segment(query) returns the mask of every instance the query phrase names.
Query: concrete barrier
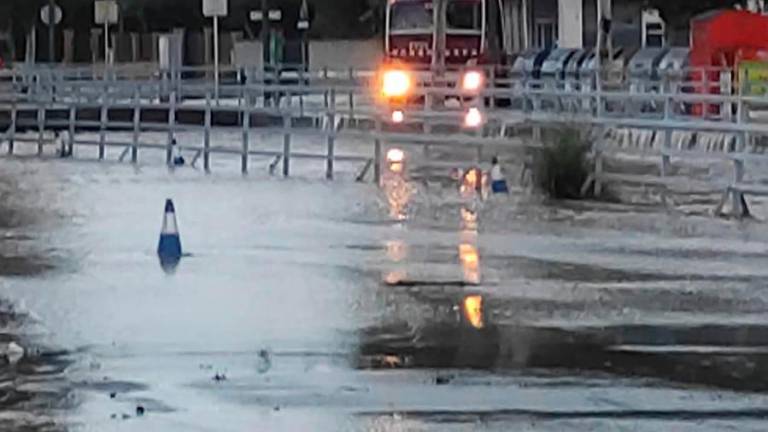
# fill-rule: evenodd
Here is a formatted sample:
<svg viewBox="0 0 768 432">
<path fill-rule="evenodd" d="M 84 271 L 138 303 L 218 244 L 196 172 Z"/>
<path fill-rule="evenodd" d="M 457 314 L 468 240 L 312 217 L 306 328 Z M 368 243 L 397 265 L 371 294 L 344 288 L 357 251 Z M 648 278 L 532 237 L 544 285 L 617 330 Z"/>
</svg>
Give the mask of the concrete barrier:
<svg viewBox="0 0 768 432">
<path fill-rule="evenodd" d="M 309 70 L 319 70 L 325 68 L 337 70 L 350 68 L 371 70 L 375 68 L 383 58 L 383 41 L 379 39 L 373 39 L 369 40 L 336 40 L 310 41 Z"/>
<path fill-rule="evenodd" d="M 383 56 L 383 43 L 380 39 L 373 40 L 343 40 L 309 41 L 309 70 L 321 70 L 325 68 L 336 70 L 344 70 L 351 68 L 358 70 L 367 70 L 374 69 L 379 63 Z M 234 46 L 233 63 L 238 66 L 254 66 L 258 68 L 263 65 L 262 46 L 261 41 L 237 41 Z"/>
</svg>

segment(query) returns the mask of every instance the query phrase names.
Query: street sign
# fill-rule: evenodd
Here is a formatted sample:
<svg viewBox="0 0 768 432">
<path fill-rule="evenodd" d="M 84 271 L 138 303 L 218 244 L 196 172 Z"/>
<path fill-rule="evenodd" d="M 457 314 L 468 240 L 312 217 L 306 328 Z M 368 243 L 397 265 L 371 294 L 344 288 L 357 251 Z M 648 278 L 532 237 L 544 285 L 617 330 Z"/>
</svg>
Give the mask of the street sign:
<svg viewBox="0 0 768 432">
<path fill-rule="evenodd" d="M 254 10 L 250 12 L 250 20 L 255 22 L 259 22 L 263 20 L 263 12 L 260 10 Z"/>
<path fill-rule="evenodd" d="M 281 10 L 277 9 L 272 9 L 274 10 L 269 10 L 268 16 L 270 21 L 280 21 L 282 18 L 282 14 Z"/>
<path fill-rule="evenodd" d="M 224 17 L 228 15 L 228 0 L 203 0 L 203 15 L 210 18 L 213 17 Z"/>
<path fill-rule="evenodd" d="M 95 9 L 95 24 L 118 24 L 118 3 L 114 0 L 98 0 L 94 3 Z"/>
<path fill-rule="evenodd" d="M 298 21 L 297 25 L 297 29 L 301 30 L 305 30 L 309 29 L 309 21 L 305 20 L 300 20 L 302 21 Z"/>
<path fill-rule="evenodd" d="M 53 10 L 54 26 L 60 24 L 63 18 L 63 14 L 62 10 L 59 6 L 55 5 Z M 43 23 L 50 26 L 49 18 L 50 14 L 49 5 L 46 5 L 41 9 L 40 14 L 41 19 Z"/>
</svg>

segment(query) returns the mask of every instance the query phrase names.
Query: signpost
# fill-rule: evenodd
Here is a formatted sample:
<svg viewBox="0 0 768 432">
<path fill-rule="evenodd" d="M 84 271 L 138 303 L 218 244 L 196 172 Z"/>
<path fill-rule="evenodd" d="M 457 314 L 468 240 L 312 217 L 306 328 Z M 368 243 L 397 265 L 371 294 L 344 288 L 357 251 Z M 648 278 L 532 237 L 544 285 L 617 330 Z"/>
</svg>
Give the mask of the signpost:
<svg viewBox="0 0 768 432">
<path fill-rule="evenodd" d="M 49 39 L 48 44 L 48 59 L 51 63 L 55 62 L 55 26 L 59 24 L 62 20 L 63 16 L 62 10 L 59 6 L 55 5 L 54 0 L 49 0 L 48 4 L 42 7 L 40 13 L 41 20 L 49 27 L 48 32 Z"/>
<path fill-rule="evenodd" d="M 219 99 L 219 36 L 218 21 L 219 17 L 224 17 L 228 15 L 228 0 L 203 0 L 203 15 L 209 18 L 213 18 L 214 58 L 214 82 L 215 80 L 214 90 L 216 102 L 218 105 Z"/>
<path fill-rule="evenodd" d="M 96 24 L 102 24 L 104 27 L 104 58 L 105 66 L 109 66 L 109 25 L 118 23 L 118 5 L 116 0 L 96 0 L 94 4 L 95 8 L 95 20 Z"/>
</svg>

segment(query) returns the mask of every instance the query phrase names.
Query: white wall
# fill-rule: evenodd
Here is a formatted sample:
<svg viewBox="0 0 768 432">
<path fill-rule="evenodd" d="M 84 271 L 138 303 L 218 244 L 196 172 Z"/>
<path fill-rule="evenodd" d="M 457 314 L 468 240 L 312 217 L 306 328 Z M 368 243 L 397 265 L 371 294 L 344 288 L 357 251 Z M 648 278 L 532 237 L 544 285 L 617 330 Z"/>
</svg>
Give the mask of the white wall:
<svg viewBox="0 0 768 432">
<path fill-rule="evenodd" d="M 383 58 L 383 41 L 377 40 L 344 40 L 310 41 L 309 46 L 309 70 L 319 70 L 325 68 L 336 70 L 344 70 L 352 67 L 356 69 L 375 69 Z M 260 41 L 241 41 L 234 44 L 233 62 L 239 66 L 254 66 L 259 67 L 263 64 L 262 57 L 262 47 Z"/>
<path fill-rule="evenodd" d="M 383 40 L 378 38 L 369 40 L 342 40 L 310 41 L 309 62 L 311 71 L 326 68 L 337 70 L 353 67 L 357 69 L 375 69 L 381 61 L 383 57 Z"/>
<path fill-rule="evenodd" d="M 558 0 L 558 43 L 561 48 L 583 48 L 583 0 Z"/>
</svg>

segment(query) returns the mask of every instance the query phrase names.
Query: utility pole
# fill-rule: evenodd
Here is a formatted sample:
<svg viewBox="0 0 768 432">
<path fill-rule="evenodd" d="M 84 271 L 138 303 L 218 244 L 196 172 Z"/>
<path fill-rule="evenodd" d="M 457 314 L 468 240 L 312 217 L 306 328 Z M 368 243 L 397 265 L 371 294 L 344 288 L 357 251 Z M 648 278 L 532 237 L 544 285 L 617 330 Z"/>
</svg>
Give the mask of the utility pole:
<svg viewBox="0 0 768 432">
<path fill-rule="evenodd" d="M 267 0 L 261 0 L 261 8 L 262 12 L 261 29 L 262 54 L 264 69 L 262 72 L 263 74 L 266 70 L 266 66 L 271 60 L 269 57 L 269 21 L 268 17 L 269 13 L 269 6 Z"/>
<path fill-rule="evenodd" d="M 48 59 L 50 63 L 54 63 L 56 61 L 55 56 L 55 28 L 56 24 L 55 19 L 55 5 L 54 0 L 48 0 Z"/>
<path fill-rule="evenodd" d="M 443 73 L 445 66 L 446 32 L 445 12 L 446 8 L 446 0 L 432 0 L 433 10 L 433 18 L 434 26 L 433 45 L 432 68 L 434 72 Z"/>
</svg>

